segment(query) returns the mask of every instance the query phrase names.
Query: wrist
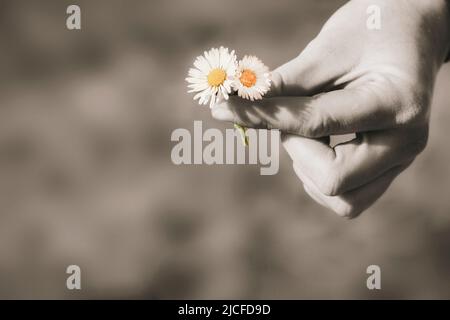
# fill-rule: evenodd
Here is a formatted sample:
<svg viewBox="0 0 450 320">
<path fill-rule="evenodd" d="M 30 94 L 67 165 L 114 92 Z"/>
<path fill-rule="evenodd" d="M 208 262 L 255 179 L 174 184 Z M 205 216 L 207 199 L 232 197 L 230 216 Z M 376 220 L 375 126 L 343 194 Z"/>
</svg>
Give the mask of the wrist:
<svg viewBox="0 0 450 320">
<path fill-rule="evenodd" d="M 418 9 L 426 18 L 423 26 L 425 29 L 436 42 L 435 47 L 438 53 L 442 53 L 442 57 L 441 62 L 448 62 L 450 58 L 450 0 L 436 0 L 428 1 L 414 0 L 415 4 L 417 5 Z"/>
<path fill-rule="evenodd" d="M 448 19 L 448 26 L 447 31 L 448 29 L 447 38 L 448 43 L 447 48 L 447 55 L 445 61 L 445 62 L 449 62 L 450 60 L 450 0 L 446 0 L 445 3 L 446 7 L 446 11 Z"/>
<path fill-rule="evenodd" d="M 370 3 L 376 3 L 385 8 L 391 16 L 388 17 L 402 22 L 398 24 L 403 27 L 409 25 L 410 34 L 414 34 L 415 40 L 421 48 L 425 49 L 420 53 L 433 58 L 436 67 L 439 68 L 442 64 L 450 59 L 450 0 L 361 0 Z M 405 33 L 409 32 L 405 29 Z"/>
</svg>

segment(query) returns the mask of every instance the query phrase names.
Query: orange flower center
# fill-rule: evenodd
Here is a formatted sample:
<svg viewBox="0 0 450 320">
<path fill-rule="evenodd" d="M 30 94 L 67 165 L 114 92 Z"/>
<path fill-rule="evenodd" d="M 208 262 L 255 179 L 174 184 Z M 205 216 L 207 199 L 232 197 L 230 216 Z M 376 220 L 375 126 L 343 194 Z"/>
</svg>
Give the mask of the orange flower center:
<svg viewBox="0 0 450 320">
<path fill-rule="evenodd" d="M 223 69 L 219 68 L 217 68 L 212 70 L 211 70 L 207 77 L 208 84 L 211 86 L 217 87 L 223 84 L 226 78 L 226 73 Z"/>
<path fill-rule="evenodd" d="M 247 87 L 251 87 L 255 85 L 256 83 L 257 78 L 255 73 L 253 71 L 246 69 L 241 73 L 241 75 L 239 79 L 242 84 Z"/>
</svg>

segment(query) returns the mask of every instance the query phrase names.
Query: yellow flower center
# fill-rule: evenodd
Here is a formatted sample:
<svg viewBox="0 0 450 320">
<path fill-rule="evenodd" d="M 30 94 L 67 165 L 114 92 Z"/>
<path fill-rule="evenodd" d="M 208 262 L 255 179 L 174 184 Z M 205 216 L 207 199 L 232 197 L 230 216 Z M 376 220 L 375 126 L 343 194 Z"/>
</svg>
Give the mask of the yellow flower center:
<svg viewBox="0 0 450 320">
<path fill-rule="evenodd" d="M 246 69 L 241 73 L 241 75 L 239 79 L 242 84 L 247 87 L 251 87 L 255 85 L 256 83 L 257 78 L 255 73 L 253 71 Z"/>
<path fill-rule="evenodd" d="M 224 82 L 226 79 L 226 73 L 223 69 L 219 68 L 218 68 L 211 70 L 207 77 L 208 84 L 211 86 L 217 87 L 224 83 Z"/>
</svg>

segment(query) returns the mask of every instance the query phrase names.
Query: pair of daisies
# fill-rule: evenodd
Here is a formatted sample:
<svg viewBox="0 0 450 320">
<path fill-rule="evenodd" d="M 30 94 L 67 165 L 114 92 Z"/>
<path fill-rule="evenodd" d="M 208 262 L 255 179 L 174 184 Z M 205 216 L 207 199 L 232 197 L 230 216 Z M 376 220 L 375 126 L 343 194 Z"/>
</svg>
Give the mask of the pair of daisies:
<svg viewBox="0 0 450 320">
<path fill-rule="evenodd" d="M 197 57 L 194 63 L 195 68 L 190 68 L 187 79 L 189 91 L 195 93 L 194 100 L 198 100 L 200 105 L 205 105 L 209 104 L 212 109 L 213 105 L 222 99 L 228 100 L 230 94 L 236 92 L 239 97 L 253 101 L 261 99 L 269 90 L 271 85 L 269 70 L 256 56 L 245 56 L 238 62 L 234 50 L 229 52 L 228 48 L 220 47 L 205 51 L 203 55 Z"/>
</svg>

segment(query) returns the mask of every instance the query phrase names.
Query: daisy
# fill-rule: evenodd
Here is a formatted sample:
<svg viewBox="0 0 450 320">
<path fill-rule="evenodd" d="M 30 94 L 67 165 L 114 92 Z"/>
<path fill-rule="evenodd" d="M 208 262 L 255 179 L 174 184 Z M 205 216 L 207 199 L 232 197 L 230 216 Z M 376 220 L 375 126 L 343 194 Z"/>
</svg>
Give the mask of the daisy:
<svg viewBox="0 0 450 320">
<path fill-rule="evenodd" d="M 254 56 L 244 56 L 244 58 L 239 61 L 236 75 L 233 84 L 234 89 L 235 89 L 240 97 L 251 100 L 252 101 L 261 99 L 269 91 L 271 83 L 268 67 L 263 64 L 261 60 Z"/>
<path fill-rule="evenodd" d="M 211 109 L 217 100 L 223 98 L 227 101 L 232 90 L 232 85 L 237 66 L 236 57 L 234 50 L 229 53 L 228 48 L 221 47 L 219 48 L 213 48 L 207 52 L 205 50 L 204 55 L 197 57 L 194 63 L 195 68 L 190 68 L 188 73 L 189 77 L 185 79 L 189 83 L 188 88 L 191 89 L 187 92 L 195 92 L 194 100 L 199 99 L 199 105 L 206 105 L 209 101 Z"/>
</svg>

